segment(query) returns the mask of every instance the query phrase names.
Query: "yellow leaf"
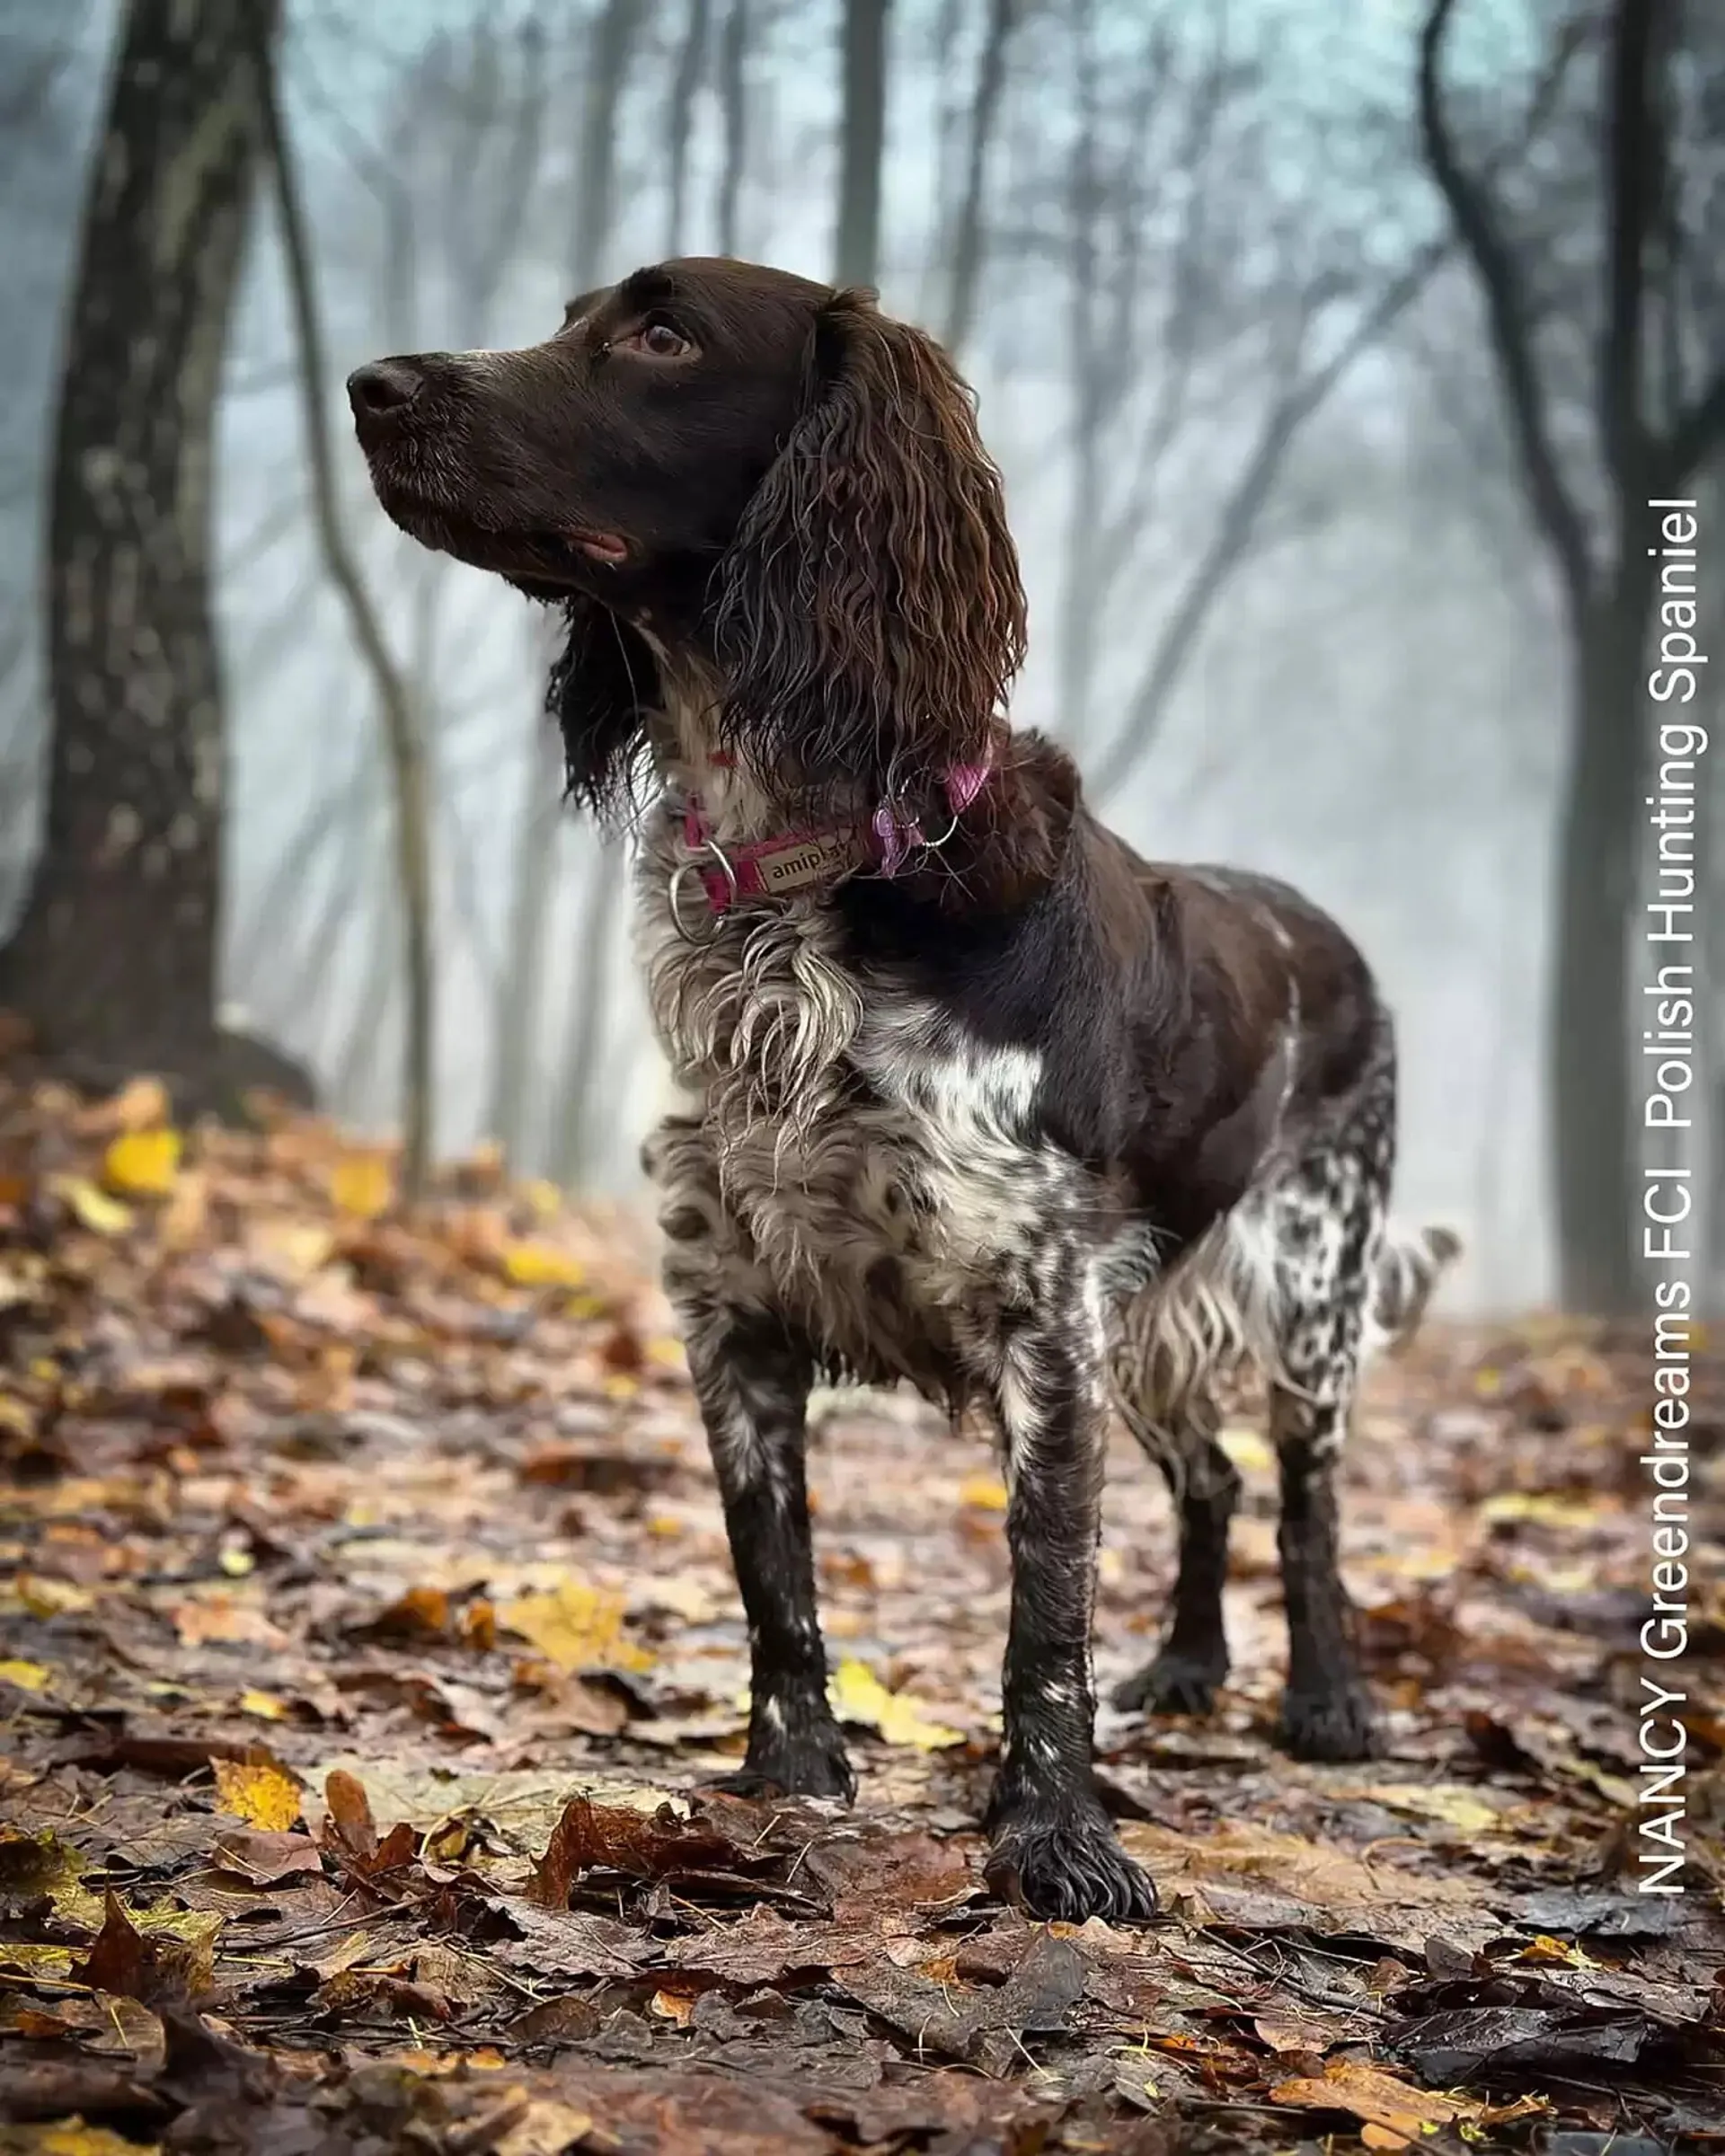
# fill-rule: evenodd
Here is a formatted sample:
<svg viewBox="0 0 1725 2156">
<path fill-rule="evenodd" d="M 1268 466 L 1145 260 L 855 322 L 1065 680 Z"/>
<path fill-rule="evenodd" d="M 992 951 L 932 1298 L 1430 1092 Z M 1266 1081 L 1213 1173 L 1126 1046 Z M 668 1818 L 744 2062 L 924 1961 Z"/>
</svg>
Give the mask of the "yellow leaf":
<svg viewBox="0 0 1725 2156">
<path fill-rule="evenodd" d="M 1243 1473 L 1265 1471 L 1274 1466 L 1274 1455 L 1265 1438 L 1257 1429 L 1243 1424 L 1229 1424 L 1220 1431 L 1217 1441 L 1234 1466 Z"/>
<path fill-rule="evenodd" d="M 31 1614 L 44 1619 L 57 1615 L 83 1613 L 94 1607 L 95 1596 L 89 1591 L 64 1579 L 41 1576 L 22 1575 L 17 1581 L 17 1595 L 23 1607 Z"/>
<path fill-rule="evenodd" d="M 273 1693 L 249 1688 L 242 1693 L 239 1703 L 241 1710 L 267 1720 L 279 1721 L 288 1719 L 291 1711 L 287 1702 Z"/>
<path fill-rule="evenodd" d="M 219 1551 L 217 1562 L 223 1573 L 232 1577 L 243 1577 L 255 1569 L 255 1559 L 250 1551 L 236 1546 L 226 1546 Z"/>
<path fill-rule="evenodd" d="M 638 1672 L 652 1666 L 652 1655 L 622 1636 L 625 1604 L 624 1596 L 565 1577 L 552 1592 L 526 1594 L 497 1608 L 497 1622 L 531 1642 L 545 1658 L 565 1672 L 597 1667 Z"/>
<path fill-rule="evenodd" d="M 47 1667 L 32 1661 L 19 1659 L 2 1659 L 0 1663 L 0 1682 L 6 1682 L 22 1690 L 34 1693 L 42 1692 L 49 1682 L 50 1673 Z"/>
<path fill-rule="evenodd" d="M 286 1769 L 273 1763 L 252 1763 L 217 1760 L 212 1763 L 217 1788 L 219 1809 L 265 1831 L 283 1831 L 294 1825 L 300 1816 L 302 1794 L 299 1783 Z"/>
<path fill-rule="evenodd" d="M 134 1219 L 131 1208 L 111 1197 L 86 1179 L 69 1175 L 54 1178 L 50 1188 L 69 1205 L 79 1224 L 93 1233 L 105 1236 L 116 1236 L 130 1227 Z"/>
<path fill-rule="evenodd" d="M 1488 1803 L 1465 1786 L 1445 1783 L 1393 1783 L 1371 1785 L 1354 1792 L 1361 1798 L 1411 1816 L 1442 1822 L 1469 1837 L 1502 1829 L 1503 1807 Z"/>
<path fill-rule="evenodd" d="M 582 1286 L 586 1278 L 586 1268 L 571 1253 L 555 1245 L 536 1240 L 517 1240 L 506 1244 L 502 1256 L 503 1271 L 516 1285 L 531 1287 L 561 1287 L 573 1289 Z"/>
<path fill-rule="evenodd" d="M 537 1218 L 548 1222 L 556 1217 L 562 1208 L 562 1194 L 557 1185 L 544 1179 L 534 1179 L 522 1185 L 518 1194 Z"/>
<path fill-rule="evenodd" d="M 159 2156 L 160 2143 L 139 2144 L 102 2126 L 86 2125 L 80 2117 L 66 2123 L 16 2129 L 28 2137 L 17 2141 L 8 2138 L 2 2145 L 7 2156 Z"/>
<path fill-rule="evenodd" d="M 1480 1508 L 1479 1516 L 1487 1525 L 1527 1523 L 1567 1530 L 1597 1524 L 1602 1508 L 1596 1504 L 1552 1495 L 1511 1491 L 1490 1498 Z"/>
<path fill-rule="evenodd" d="M 890 1743 L 930 1750 L 964 1742 L 962 1732 L 925 1719 L 921 1704 L 909 1695 L 889 1692 L 871 1669 L 859 1659 L 844 1658 L 828 1683 L 828 1699 L 838 1719 L 873 1727 Z"/>
<path fill-rule="evenodd" d="M 1009 1500 L 1009 1494 L 1004 1482 L 997 1477 L 986 1474 L 974 1474 L 964 1479 L 960 1487 L 959 1498 L 960 1505 L 972 1509 L 993 1512 L 1005 1512 Z"/>
<path fill-rule="evenodd" d="M 181 1151 L 181 1135 L 171 1127 L 127 1130 L 110 1143 L 103 1159 L 102 1179 L 108 1190 L 119 1196 L 167 1197 L 173 1189 Z"/>
<path fill-rule="evenodd" d="M 335 1166 L 330 1177 L 330 1195 L 337 1209 L 351 1216 L 367 1220 L 376 1217 L 387 1210 L 394 1199 L 394 1177 L 388 1157 L 374 1152 L 357 1152 L 345 1154 Z"/>
<path fill-rule="evenodd" d="M 681 1374 L 686 1370 L 686 1356 L 682 1341 L 674 1336 L 666 1335 L 649 1338 L 643 1347 L 643 1358 L 650 1365 Z"/>
</svg>

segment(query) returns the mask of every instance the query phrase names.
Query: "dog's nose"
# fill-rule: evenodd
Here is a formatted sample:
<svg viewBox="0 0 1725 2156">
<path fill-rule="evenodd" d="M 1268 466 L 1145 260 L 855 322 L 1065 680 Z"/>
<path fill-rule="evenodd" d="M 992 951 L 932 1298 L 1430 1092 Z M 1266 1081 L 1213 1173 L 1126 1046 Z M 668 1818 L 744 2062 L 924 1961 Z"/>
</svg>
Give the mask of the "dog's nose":
<svg viewBox="0 0 1725 2156">
<path fill-rule="evenodd" d="M 348 379 L 347 386 L 351 408 L 357 418 L 377 416 L 398 411 L 411 402 L 423 386 L 424 375 L 415 361 L 401 358 L 387 358 L 367 364 L 355 370 Z"/>
</svg>

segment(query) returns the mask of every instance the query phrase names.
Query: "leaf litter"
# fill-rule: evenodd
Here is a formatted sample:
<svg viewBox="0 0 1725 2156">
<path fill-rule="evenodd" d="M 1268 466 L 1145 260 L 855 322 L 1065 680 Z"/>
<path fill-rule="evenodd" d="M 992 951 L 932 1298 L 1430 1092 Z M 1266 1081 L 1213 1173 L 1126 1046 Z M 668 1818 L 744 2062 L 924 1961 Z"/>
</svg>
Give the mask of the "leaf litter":
<svg viewBox="0 0 1725 2156">
<path fill-rule="evenodd" d="M 977 1825 L 998 1742 L 997 1672 L 1009 1588 L 997 1462 L 898 1401 L 839 1394 L 820 1402 L 811 1474 L 835 1710 L 847 1726 L 862 1787 L 857 1807 L 729 1794 L 746 1734 L 747 1642 L 686 1374 L 635 1223 L 505 1183 L 491 1155 L 453 1165 L 425 1207 L 402 1211 L 393 1152 L 268 1109 L 253 1134 L 173 1129 L 152 1080 L 95 1103 L 0 1075 L 0 2151 L 621 2152 L 1286 2149 L 1705 2147 L 1725 2142 L 1721 1530 L 1718 1362 L 1699 1368 L 1688 1864 L 1678 1897 L 1636 1892 L 1637 1642 L 1647 1560 L 1637 1465 L 1650 1391 L 1641 1343 L 1550 1318 L 1496 1330 L 1438 1326 L 1372 1379 L 1346 1471 L 1348 1575 L 1386 1728 L 1385 1756 L 1357 1768 L 1293 1765 L 1270 1745 L 1281 1658 L 1274 1513 L 1250 1400 L 1231 1409 L 1231 1447 L 1249 1479 L 1227 1603 L 1236 1672 L 1209 1719 L 1099 1722 L 1101 1786 L 1163 1891 L 1163 1915 L 1144 1930 L 1036 1924 L 988 1894 Z M 1174 1555 L 1163 1494 L 1123 1445 L 1110 1485 L 1097 1617 L 1100 1692 L 1150 1651 Z"/>
</svg>

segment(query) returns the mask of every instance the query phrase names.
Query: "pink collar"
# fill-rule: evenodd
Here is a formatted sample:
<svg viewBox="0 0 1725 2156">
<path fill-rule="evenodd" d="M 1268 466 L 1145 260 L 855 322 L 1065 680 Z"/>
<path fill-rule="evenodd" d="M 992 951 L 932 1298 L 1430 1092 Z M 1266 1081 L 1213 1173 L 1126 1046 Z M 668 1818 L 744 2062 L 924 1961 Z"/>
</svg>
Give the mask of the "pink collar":
<svg viewBox="0 0 1725 2156">
<path fill-rule="evenodd" d="M 991 775 L 991 761 L 952 766 L 943 775 L 942 785 L 952 821 L 946 833 L 930 842 L 917 819 L 885 800 L 874 811 L 866 832 L 838 826 L 800 831 L 721 847 L 698 796 L 690 794 L 684 808 L 682 837 L 693 859 L 684 863 L 676 880 L 692 868 L 699 877 L 714 915 L 722 914 L 741 898 L 789 895 L 871 865 L 885 879 L 896 876 L 914 852 L 941 846 Z"/>
</svg>

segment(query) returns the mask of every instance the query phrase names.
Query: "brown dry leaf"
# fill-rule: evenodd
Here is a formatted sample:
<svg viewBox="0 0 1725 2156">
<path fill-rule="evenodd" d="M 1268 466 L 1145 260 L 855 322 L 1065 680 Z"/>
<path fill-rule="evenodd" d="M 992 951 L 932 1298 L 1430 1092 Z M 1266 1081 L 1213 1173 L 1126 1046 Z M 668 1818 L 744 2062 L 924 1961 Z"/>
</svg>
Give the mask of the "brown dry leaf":
<svg viewBox="0 0 1725 2156">
<path fill-rule="evenodd" d="M 171 1614 L 181 1643 L 192 1647 L 211 1643 L 252 1644 L 279 1650 L 288 1645 L 288 1636 L 270 1621 L 258 1601 L 235 1595 L 225 1590 L 206 1590 L 172 1606 Z"/>
<path fill-rule="evenodd" d="M 377 1847 L 376 1828 L 369 1799 L 362 1783 L 354 1775 L 341 1768 L 333 1769 L 326 1776 L 324 1794 L 328 1813 L 327 1830 L 348 1853 L 370 1858 Z"/>
<path fill-rule="evenodd" d="M 322 1862 L 316 1845 L 306 1833 L 280 1830 L 241 1829 L 226 1831 L 217 1836 L 216 1851 L 222 1864 L 263 1886 L 302 1875 L 322 1875 Z"/>
<path fill-rule="evenodd" d="M 1458 2119 L 1477 2119 L 1483 2107 L 1473 2099 L 1455 2099 L 1402 2081 L 1379 2067 L 1344 2058 L 1327 2062 L 1322 2077 L 1297 2077 L 1278 2084 L 1270 2090 L 1270 2101 L 1293 2107 L 1349 2112 L 1378 2132 L 1367 2145 L 1400 2149 Z"/>
<path fill-rule="evenodd" d="M 254 1827 L 268 1831 L 283 1831 L 292 1827 L 301 1816 L 302 1789 L 296 1779 L 280 1763 L 273 1761 L 239 1762 L 217 1758 L 212 1762 L 220 1808 Z"/>
<path fill-rule="evenodd" d="M 673 1878 L 698 1871 L 737 1869 L 747 1854 L 725 1836 L 697 1821 L 681 1819 L 667 1804 L 650 1817 L 627 1807 L 597 1805 L 584 1795 L 571 1798 L 553 1830 L 544 1855 L 535 1863 L 529 1897 L 544 1907 L 562 1907 L 572 1885 L 586 1869 L 599 1867 L 649 1879 Z"/>
<path fill-rule="evenodd" d="M 83 1109 L 73 1119 L 73 1127 L 82 1135 L 99 1137 L 128 1131 L 143 1130 L 171 1121 L 172 1107 L 168 1092 L 161 1080 L 152 1075 L 136 1075 L 111 1096 Z"/>
<path fill-rule="evenodd" d="M 587 2136 L 595 2124 L 591 2115 L 555 2098 L 534 2097 L 501 2138 L 491 2144 L 492 2156 L 560 2156 Z"/>
</svg>

